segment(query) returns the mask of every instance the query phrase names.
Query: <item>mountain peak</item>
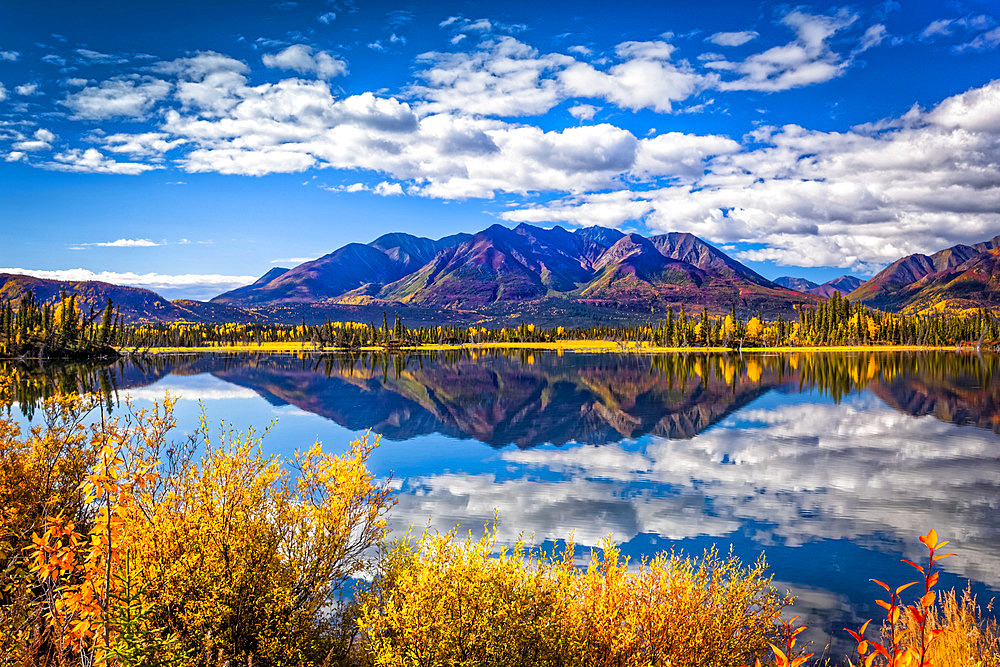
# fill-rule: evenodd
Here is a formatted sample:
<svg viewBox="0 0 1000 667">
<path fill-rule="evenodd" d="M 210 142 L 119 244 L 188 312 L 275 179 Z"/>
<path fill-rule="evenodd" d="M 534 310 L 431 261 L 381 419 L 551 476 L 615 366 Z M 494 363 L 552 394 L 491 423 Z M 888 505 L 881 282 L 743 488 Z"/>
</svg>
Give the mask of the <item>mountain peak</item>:
<svg viewBox="0 0 1000 667">
<path fill-rule="evenodd" d="M 549 300 L 614 309 L 641 310 L 688 302 L 721 312 L 732 307 L 789 311 L 797 299 L 691 233 L 677 232 L 650 237 L 597 226 L 569 231 L 559 225 L 549 229 L 522 222 L 512 229 L 497 222 L 473 235 L 454 235 L 437 241 L 400 232 L 383 235 L 366 245 L 353 243 L 283 273 L 262 284 L 258 282 L 216 297 L 213 302 L 239 306 L 281 306 L 285 304 L 336 303 L 362 293 L 395 303 L 424 308 L 487 311 L 536 306 Z"/>
</svg>

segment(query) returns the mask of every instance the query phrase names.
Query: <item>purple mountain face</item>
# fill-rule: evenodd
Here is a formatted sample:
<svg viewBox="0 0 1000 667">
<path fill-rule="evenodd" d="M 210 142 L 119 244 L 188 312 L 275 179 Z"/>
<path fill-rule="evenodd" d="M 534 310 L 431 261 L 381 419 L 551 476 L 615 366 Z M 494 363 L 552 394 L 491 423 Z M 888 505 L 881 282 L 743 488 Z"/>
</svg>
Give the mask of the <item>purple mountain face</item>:
<svg viewBox="0 0 1000 667">
<path fill-rule="evenodd" d="M 946 283 L 967 270 L 969 266 L 984 266 L 993 264 L 994 251 L 1000 247 L 1000 235 L 989 240 L 972 245 L 956 245 L 929 255 L 913 254 L 897 260 L 847 295 L 852 300 L 859 300 L 870 306 L 894 311 L 918 309 L 931 306 L 931 294 L 944 301 L 954 298 L 961 298 L 964 308 L 977 307 L 969 303 L 992 302 L 992 295 L 985 291 L 980 297 L 964 288 L 950 291 L 944 287 Z"/>
<path fill-rule="evenodd" d="M 388 304 L 394 303 L 454 311 L 483 311 L 514 308 L 521 304 L 537 304 L 550 299 L 596 306 L 646 311 L 683 303 L 715 312 L 727 312 L 732 308 L 790 312 L 792 304 L 810 300 L 777 285 L 697 237 L 681 232 L 648 237 L 597 227 L 569 231 L 559 226 L 549 229 L 522 224 L 513 229 L 496 224 L 473 235 L 456 235 L 435 241 L 406 234 L 388 234 L 367 245 L 352 244 L 268 279 L 267 275 L 251 285 L 217 296 L 212 302 L 244 307 L 263 307 L 299 303 L 353 303 L 362 298 Z"/>
<path fill-rule="evenodd" d="M 597 227 L 568 231 L 560 227 L 546 229 L 524 224 L 512 229 L 497 224 L 474 235 L 462 233 L 436 240 L 400 233 L 387 234 L 368 244 L 350 244 L 292 269 L 274 267 L 255 282 L 204 302 L 189 300 L 167 301 L 152 291 L 92 281 L 64 282 L 0 273 L 0 299 L 16 301 L 30 289 L 38 301 L 53 301 L 61 291 L 76 295 L 83 310 L 103 308 L 109 296 L 128 322 L 152 321 L 181 322 L 324 321 L 328 318 L 373 321 L 388 308 L 417 323 L 498 322 L 525 317 L 583 326 L 595 318 L 628 319 L 663 315 L 668 307 L 686 306 L 689 312 L 728 313 L 734 306 L 742 313 L 762 311 L 766 317 L 792 313 L 793 305 L 816 303 L 838 291 L 852 300 L 891 311 L 962 310 L 1000 307 L 1000 236 L 974 245 L 958 245 L 930 255 L 912 255 L 899 259 L 867 282 L 846 275 L 820 285 L 799 278 L 785 277 L 770 281 L 690 233 L 671 233 L 648 237 Z"/>
<path fill-rule="evenodd" d="M 846 295 L 861 285 L 864 281 L 854 276 L 848 275 L 844 275 L 820 285 L 804 290 L 807 293 L 814 294 L 828 298 L 832 297 L 834 292 L 838 292 L 842 295 Z"/>
</svg>

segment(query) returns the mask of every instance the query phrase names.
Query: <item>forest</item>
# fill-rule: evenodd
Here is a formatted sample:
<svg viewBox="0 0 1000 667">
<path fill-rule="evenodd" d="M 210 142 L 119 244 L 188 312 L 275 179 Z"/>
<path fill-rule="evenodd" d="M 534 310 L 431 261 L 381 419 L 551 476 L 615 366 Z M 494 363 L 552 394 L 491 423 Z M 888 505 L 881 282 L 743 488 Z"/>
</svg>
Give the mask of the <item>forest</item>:
<svg viewBox="0 0 1000 667">
<path fill-rule="evenodd" d="M 703 347 L 734 349 L 768 347 L 903 345 L 932 347 L 957 346 L 997 347 L 1000 343 L 1000 318 L 985 308 L 969 314 L 902 315 L 880 311 L 845 299 L 836 292 L 831 299 L 816 306 L 798 306 L 796 320 L 766 320 L 760 315 L 738 316 L 735 311 L 723 317 L 711 317 L 706 310 L 692 314 L 682 305 L 675 311 L 670 307 L 663 318 L 640 325 L 619 326 L 597 325 L 584 328 L 551 327 L 546 329 L 524 321 L 499 328 L 464 326 L 408 327 L 397 316 L 391 324 L 384 313 L 382 323 L 330 322 L 318 325 L 231 324 L 150 323 L 113 327 L 113 344 L 127 349 L 183 348 L 228 345 L 269 345 L 287 343 L 306 343 L 318 348 L 356 349 L 372 347 L 392 348 L 447 344 L 534 343 L 589 340 L 644 342 L 656 347 L 680 348 Z"/>
<path fill-rule="evenodd" d="M 122 316 L 116 310 L 110 298 L 103 309 L 96 310 L 92 307 L 85 314 L 77 304 L 77 297 L 63 292 L 55 303 L 37 302 L 30 291 L 15 303 L 7 301 L 0 302 L 0 357 L 83 358 L 113 358 L 119 355 L 111 345 L 122 339 Z"/>
</svg>

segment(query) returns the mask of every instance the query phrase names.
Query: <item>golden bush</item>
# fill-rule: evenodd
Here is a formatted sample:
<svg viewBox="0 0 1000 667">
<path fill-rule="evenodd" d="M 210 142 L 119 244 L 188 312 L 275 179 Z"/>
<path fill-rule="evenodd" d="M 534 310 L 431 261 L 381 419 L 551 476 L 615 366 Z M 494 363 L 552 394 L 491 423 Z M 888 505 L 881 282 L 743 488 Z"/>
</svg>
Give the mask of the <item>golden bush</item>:
<svg viewBox="0 0 1000 667">
<path fill-rule="evenodd" d="M 633 568 L 609 539 L 603 546 L 603 556 L 594 552 L 586 569 L 577 569 L 571 544 L 550 557 L 527 548 L 522 540 L 510 548 L 497 547 L 495 530 L 486 530 L 480 540 L 459 539 L 454 531 L 443 534 L 429 532 L 396 543 L 383 557 L 380 575 L 361 599 L 360 626 L 365 636 L 368 653 L 375 665 L 409 665 L 427 667 L 442 665 L 562 665 L 578 667 L 626 667 L 652 665 L 738 667 L 770 653 L 768 642 L 778 639 L 776 617 L 790 599 L 774 591 L 763 560 L 745 568 L 736 557 L 721 558 L 713 548 L 697 560 L 675 554 L 662 554 Z"/>
<path fill-rule="evenodd" d="M 203 420 L 201 444 L 177 445 L 166 440 L 175 423 L 170 398 L 147 412 L 130 408 L 112 420 L 103 418 L 87 434 L 80 409 L 90 405 L 84 398 L 60 398 L 45 409 L 53 417 L 24 439 L 9 420 L 0 420 L 0 497 L 4 498 L 3 551 L 5 565 L 0 613 L 2 664 L 161 665 L 244 663 L 263 665 L 317 664 L 336 658 L 338 629 L 335 614 L 341 589 L 365 564 L 364 554 L 384 539 L 386 512 L 393 502 L 386 484 L 377 484 L 365 464 L 378 439 L 361 438 L 342 457 L 324 453 L 318 443 L 286 461 L 262 455 L 259 436 L 224 429 L 217 439 L 210 438 Z"/>
</svg>

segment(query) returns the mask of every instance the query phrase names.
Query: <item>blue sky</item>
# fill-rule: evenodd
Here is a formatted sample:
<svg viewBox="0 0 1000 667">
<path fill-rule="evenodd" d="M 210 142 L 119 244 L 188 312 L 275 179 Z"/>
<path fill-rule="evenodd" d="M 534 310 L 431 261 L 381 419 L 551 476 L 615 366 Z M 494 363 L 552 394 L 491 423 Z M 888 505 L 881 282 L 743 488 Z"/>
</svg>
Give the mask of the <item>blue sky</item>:
<svg viewBox="0 0 1000 667">
<path fill-rule="evenodd" d="M 276 265 L 289 266 L 393 230 L 436 237 L 500 224 L 603 225 L 649 233 L 687 230 L 719 246 L 767 276 L 800 275 L 820 281 L 848 272 L 867 276 L 901 255 L 979 241 L 1000 234 L 1000 69 L 1000 5 L 979 0 L 790 4 L 774 2 L 348 2 L 89 2 L 3 3 L 0 12 L 0 268 L 65 279 L 98 279 L 153 288 L 167 296 L 205 298 L 249 281 Z"/>
</svg>

